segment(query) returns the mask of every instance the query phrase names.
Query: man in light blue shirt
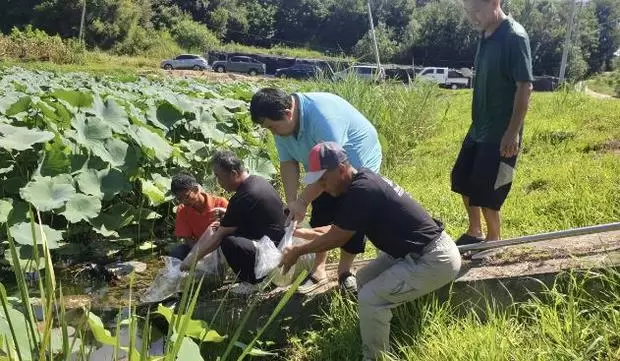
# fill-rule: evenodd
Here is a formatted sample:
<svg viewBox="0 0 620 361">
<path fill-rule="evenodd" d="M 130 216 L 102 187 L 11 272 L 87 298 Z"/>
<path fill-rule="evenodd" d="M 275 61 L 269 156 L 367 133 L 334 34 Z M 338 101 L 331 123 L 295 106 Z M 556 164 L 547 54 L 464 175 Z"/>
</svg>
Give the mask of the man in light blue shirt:
<svg viewBox="0 0 620 361">
<path fill-rule="evenodd" d="M 331 226 L 340 204 L 341 197 L 332 197 L 320 187 L 319 182 L 306 186 L 299 195 L 300 163 L 308 170 L 308 159 L 311 148 L 322 142 L 334 141 L 343 147 L 352 166 L 358 169 L 366 168 L 378 173 L 380 169 L 382 158 L 382 152 L 376 129 L 356 108 L 339 96 L 328 93 L 299 93 L 289 94 L 279 89 L 265 88 L 257 92 L 252 98 L 250 110 L 253 121 L 270 130 L 274 135 L 281 164 L 281 172 L 287 204 L 292 218 L 299 222 L 304 219 L 308 205 L 312 203 L 310 226 L 314 228 Z M 340 286 L 352 292 L 356 289 L 356 280 L 350 271 L 355 255 L 364 252 L 364 234 L 356 234 L 349 242 L 342 247 L 338 271 Z M 316 253 L 315 264 L 309 278 L 299 287 L 299 292 L 307 293 L 327 283 L 325 268 L 327 253 Z"/>
</svg>

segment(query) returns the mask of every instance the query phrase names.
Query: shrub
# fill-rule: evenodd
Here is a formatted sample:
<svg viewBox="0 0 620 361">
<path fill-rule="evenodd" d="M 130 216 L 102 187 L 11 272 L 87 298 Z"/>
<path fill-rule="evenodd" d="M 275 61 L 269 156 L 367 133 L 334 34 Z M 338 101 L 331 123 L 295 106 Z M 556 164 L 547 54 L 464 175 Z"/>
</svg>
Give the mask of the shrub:
<svg viewBox="0 0 620 361">
<path fill-rule="evenodd" d="M 174 39 L 181 47 L 201 53 L 219 47 L 220 42 L 216 35 L 212 32 L 204 25 L 189 19 L 185 19 L 180 21 L 172 28 L 171 32 Z"/>
<path fill-rule="evenodd" d="M 0 36 L 0 58 L 10 58 L 28 61 L 50 61 L 59 64 L 74 64 L 83 63 L 85 50 L 83 46 L 76 39 L 62 39 L 58 36 L 51 36 L 41 30 L 32 28 L 29 24 L 22 30 L 14 27 L 8 36 Z"/>
</svg>

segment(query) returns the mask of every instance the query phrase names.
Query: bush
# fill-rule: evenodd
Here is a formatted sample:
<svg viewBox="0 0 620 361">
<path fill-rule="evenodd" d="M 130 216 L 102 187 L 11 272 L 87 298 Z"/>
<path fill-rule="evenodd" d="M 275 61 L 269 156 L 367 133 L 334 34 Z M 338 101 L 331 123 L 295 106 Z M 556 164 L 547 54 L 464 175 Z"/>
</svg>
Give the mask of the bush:
<svg viewBox="0 0 620 361">
<path fill-rule="evenodd" d="M 174 39 L 180 46 L 186 49 L 198 52 L 200 53 L 217 48 L 221 43 L 214 33 L 209 30 L 206 26 L 189 19 L 185 19 L 180 21 L 172 28 L 171 32 Z"/>
<path fill-rule="evenodd" d="M 85 50 L 83 46 L 76 39 L 62 39 L 58 36 L 51 36 L 41 30 L 35 29 L 29 24 L 22 30 L 14 27 L 8 36 L 4 36 L 0 35 L 0 58 L 7 58 L 18 59 L 28 61 L 49 61 L 59 64 L 78 64 L 83 63 Z"/>
<path fill-rule="evenodd" d="M 154 31 L 148 32 L 144 29 L 136 26 L 132 28 L 124 40 L 113 47 L 113 52 L 119 55 L 142 56 L 156 58 L 165 58 L 183 52 L 183 51 L 167 31 Z"/>
</svg>

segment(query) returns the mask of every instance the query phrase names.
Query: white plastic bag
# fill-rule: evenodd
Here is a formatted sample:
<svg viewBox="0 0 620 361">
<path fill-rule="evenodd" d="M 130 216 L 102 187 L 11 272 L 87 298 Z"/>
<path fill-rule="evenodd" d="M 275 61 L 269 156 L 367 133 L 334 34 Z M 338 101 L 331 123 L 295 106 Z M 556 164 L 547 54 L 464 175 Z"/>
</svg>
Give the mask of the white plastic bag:
<svg viewBox="0 0 620 361">
<path fill-rule="evenodd" d="M 260 279 L 266 276 L 281 263 L 282 254 L 268 236 L 264 236 L 258 241 L 253 241 L 256 248 L 255 262 L 255 266 L 254 270 L 256 279 Z"/>
<path fill-rule="evenodd" d="M 176 293 L 180 291 L 181 281 L 187 274 L 179 269 L 182 261 L 176 258 L 175 257 L 163 257 L 165 265 L 158 273 L 150 287 L 145 292 L 141 297 L 141 301 L 147 303 L 153 303 L 162 301 L 172 296 Z"/>
<path fill-rule="evenodd" d="M 293 277 L 295 273 L 296 265 L 293 265 L 285 275 L 281 266 L 271 270 L 271 282 L 277 286 L 282 287 L 289 285 L 293 282 Z M 278 246 L 278 251 L 280 254 L 280 259 L 281 259 L 284 248 L 293 244 L 293 234 L 295 230 L 296 226 L 296 222 L 291 222 L 289 226 L 287 227 L 284 235 Z"/>
<path fill-rule="evenodd" d="M 207 276 L 220 277 L 224 274 L 225 268 L 227 265 L 225 258 L 222 251 L 220 247 L 219 247 L 207 255 L 197 262 L 195 269 L 198 274 Z"/>
</svg>

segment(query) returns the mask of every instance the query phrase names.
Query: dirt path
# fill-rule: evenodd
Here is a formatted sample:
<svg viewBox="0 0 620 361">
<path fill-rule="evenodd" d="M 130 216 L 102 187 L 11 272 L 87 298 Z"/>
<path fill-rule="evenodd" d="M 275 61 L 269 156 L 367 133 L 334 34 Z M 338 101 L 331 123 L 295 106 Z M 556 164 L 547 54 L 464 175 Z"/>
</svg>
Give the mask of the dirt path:
<svg viewBox="0 0 620 361">
<path fill-rule="evenodd" d="M 585 93 L 590 96 L 599 99 L 615 99 L 615 97 L 611 96 L 606 94 L 598 93 L 590 89 L 586 86 L 585 89 Z"/>
<path fill-rule="evenodd" d="M 180 78 L 196 78 L 207 81 L 221 83 L 244 82 L 251 82 L 268 80 L 274 78 L 263 76 L 252 76 L 236 73 L 220 73 L 209 71 L 180 70 L 161 70 L 162 74 L 166 76 L 170 76 Z"/>
</svg>

